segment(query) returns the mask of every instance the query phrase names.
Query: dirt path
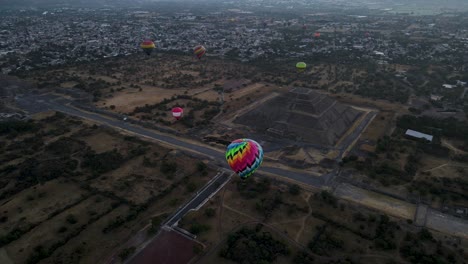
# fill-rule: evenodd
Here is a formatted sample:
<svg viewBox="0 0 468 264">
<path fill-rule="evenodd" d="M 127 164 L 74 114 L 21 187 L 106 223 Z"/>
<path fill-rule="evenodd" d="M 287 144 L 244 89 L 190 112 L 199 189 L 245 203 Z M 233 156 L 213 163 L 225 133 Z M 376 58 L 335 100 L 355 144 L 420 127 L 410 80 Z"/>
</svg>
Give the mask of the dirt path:
<svg viewBox="0 0 468 264">
<path fill-rule="evenodd" d="M 251 216 L 244 213 L 229 206 L 225 204 L 222 206 L 227 209 L 232 211 L 241 215 L 249 218 L 256 221 L 260 222 L 262 221 L 260 221 L 254 217 Z"/>
<path fill-rule="evenodd" d="M 7 253 L 5 248 L 1 248 L 0 251 L 0 263 L 5 264 L 14 264 L 14 262 L 9 258 L 8 253 Z"/>
<path fill-rule="evenodd" d="M 221 199 L 219 206 L 218 205 L 219 210 L 218 225 L 217 227 L 219 236 L 219 240 L 222 240 L 223 235 L 222 228 L 222 220 L 224 205 L 224 199 L 226 191 L 227 188 L 224 188 L 222 192 Z"/>
<path fill-rule="evenodd" d="M 429 172 L 446 166 L 453 167 L 455 167 L 468 168 L 468 165 L 458 164 L 449 163 L 445 163 L 445 164 L 440 165 L 436 167 L 423 171 L 425 172 Z"/>
<path fill-rule="evenodd" d="M 295 241 L 299 243 L 299 239 L 302 234 L 305 227 L 306 222 L 309 217 L 310 217 L 312 213 L 312 209 L 310 205 L 309 200 L 312 194 L 310 193 L 308 193 L 306 197 L 303 197 L 305 200 L 309 208 L 308 210 L 308 214 L 307 215 L 303 217 L 301 227 L 297 233 L 295 237 Z"/>
<path fill-rule="evenodd" d="M 442 142 L 442 146 L 444 146 L 457 153 L 462 154 L 466 154 L 468 153 L 464 151 L 459 149 L 454 146 L 449 142 L 443 139 L 442 138 L 441 144 Z"/>
<path fill-rule="evenodd" d="M 448 163 L 446 163 L 438 166 L 425 171 L 423 172 L 428 172 L 441 168 L 446 166 L 450 164 Z"/>
</svg>

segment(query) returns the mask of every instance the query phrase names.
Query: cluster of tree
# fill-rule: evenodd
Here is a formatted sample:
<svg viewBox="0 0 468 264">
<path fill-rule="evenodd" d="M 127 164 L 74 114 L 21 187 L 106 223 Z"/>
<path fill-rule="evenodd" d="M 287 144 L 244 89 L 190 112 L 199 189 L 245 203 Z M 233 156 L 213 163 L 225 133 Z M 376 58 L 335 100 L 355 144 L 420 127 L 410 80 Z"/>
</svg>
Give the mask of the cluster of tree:
<svg viewBox="0 0 468 264">
<path fill-rule="evenodd" d="M 31 120 L 27 121 L 1 121 L 0 124 L 0 135 L 7 135 L 11 138 L 13 138 L 20 134 L 35 132 L 36 132 L 40 129 L 40 125 Z"/>
<path fill-rule="evenodd" d="M 395 232 L 400 229 L 399 225 L 396 222 L 390 221 L 389 217 L 385 215 L 380 215 L 379 222 L 378 220 L 376 231 L 375 229 L 374 243 L 376 248 L 386 250 L 392 250 L 397 247 L 396 242 Z"/>
<path fill-rule="evenodd" d="M 282 203 L 282 197 L 281 193 L 276 192 L 274 195 L 270 195 L 266 197 L 261 198 L 260 200 L 256 202 L 256 210 L 260 212 L 265 218 L 265 219 L 269 218 L 272 214 Z"/>
<path fill-rule="evenodd" d="M 454 201 L 455 202 L 462 200 L 468 200 L 468 180 L 460 177 L 456 178 L 449 178 L 445 177 L 441 178 L 433 177 L 429 179 L 422 179 L 412 182 L 408 189 L 408 190 L 412 192 L 416 191 L 422 196 L 426 196 L 431 195 L 434 199 L 435 197 L 439 198 L 442 202 Z"/>
<path fill-rule="evenodd" d="M 12 141 L 8 146 L 5 151 L 13 152 L 17 152 L 24 156 L 29 155 L 34 155 L 44 144 L 43 138 L 40 134 L 36 134 L 30 137 L 23 138 L 20 140 Z"/>
<path fill-rule="evenodd" d="M 266 193 L 270 190 L 270 187 L 271 183 L 269 179 L 265 178 L 258 180 L 255 179 L 251 177 L 248 178 L 244 180 L 239 180 L 236 182 L 237 186 L 237 190 L 239 191 L 242 196 L 248 199 L 256 198 L 258 195 Z"/>
<path fill-rule="evenodd" d="M 189 230 L 189 232 L 195 235 L 199 235 L 200 234 L 208 231 L 212 228 L 209 225 L 200 223 L 196 221 L 195 221 L 190 225 Z"/>
<path fill-rule="evenodd" d="M 136 248 L 134 247 L 129 247 L 131 248 L 126 248 L 121 251 L 118 256 L 119 256 L 119 258 L 123 261 L 125 260 L 133 254 L 136 250 Z"/>
<path fill-rule="evenodd" d="M 170 98 L 166 98 L 161 102 L 156 104 L 150 105 L 146 104 L 146 106 L 136 107 L 132 113 L 133 114 L 141 113 L 152 114 L 154 111 L 154 116 L 167 116 L 167 112 L 168 112 L 172 109 L 166 105 L 179 99 L 191 100 L 185 105 L 183 103 L 180 107 L 186 107 L 190 109 L 180 121 L 181 123 L 190 128 L 197 126 L 205 125 L 209 123 L 215 115 L 217 115 L 220 111 L 219 102 L 213 101 L 202 100 L 198 98 L 187 95 L 179 95 L 177 96 L 173 96 Z M 146 116 L 142 119 L 155 120 L 165 125 L 169 125 L 172 123 L 161 118 L 156 119 L 153 117 Z M 207 108 L 209 109 L 205 110 L 201 116 L 204 120 L 195 121 L 195 112 L 200 111 Z M 163 111 L 162 113 L 156 112 L 158 111 Z"/>
<path fill-rule="evenodd" d="M 257 227 L 256 229 L 244 228 L 228 236 L 227 243 L 224 248 L 221 249 L 220 254 L 221 257 L 240 263 L 250 264 L 259 263 L 271 263 L 275 261 L 278 256 L 286 256 L 290 254 L 290 250 L 284 243 L 273 238 L 269 232 L 261 231 L 261 227 Z"/>
<path fill-rule="evenodd" d="M 98 154 L 91 150 L 90 150 L 84 155 L 83 166 L 91 169 L 93 173 L 101 174 L 115 169 L 119 168 L 125 159 L 118 151 L 114 149 L 114 150 L 101 153 Z"/>
<path fill-rule="evenodd" d="M 151 226 L 149 230 L 148 228 L 148 234 L 151 235 L 156 234 L 156 233 L 160 227 L 163 220 L 167 218 L 169 216 L 166 212 L 165 214 L 155 217 L 154 216 L 151 220 Z"/>
<path fill-rule="evenodd" d="M 333 194 L 328 191 L 324 190 L 323 190 L 319 193 L 321 194 L 314 194 L 314 197 L 319 199 L 327 204 L 332 206 L 335 208 L 337 208 L 338 204 L 338 200 L 337 199 Z"/>
<path fill-rule="evenodd" d="M 381 99 L 388 100 L 402 103 L 406 103 L 409 97 L 410 93 L 409 88 L 405 85 L 394 79 L 394 77 L 383 72 L 379 72 L 377 73 L 369 73 L 367 77 L 361 78 L 355 78 L 355 82 L 358 88 L 355 93 L 359 95 L 377 99 Z"/>
<path fill-rule="evenodd" d="M 405 115 L 398 118 L 397 122 L 397 126 L 404 129 L 410 129 L 419 131 L 425 133 L 431 134 L 437 136 L 443 136 L 449 138 L 453 138 L 463 140 L 468 143 L 468 122 L 463 122 L 458 120 L 454 118 L 438 119 L 427 116 L 417 116 Z"/>
<path fill-rule="evenodd" d="M 377 140 L 376 153 L 371 153 L 365 161 L 359 161 L 357 157 L 353 155 L 343 158 L 341 165 L 349 164 L 358 170 L 365 172 L 370 177 L 377 180 L 385 186 L 392 185 L 397 185 L 411 182 L 419 169 L 421 165 L 420 160 L 423 153 L 439 157 L 448 157 L 450 153 L 449 149 L 441 145 L 436 141 L 429 143 L 425 140 L 412 140 L 402 139 L 397 135 L 391 137 L 385 136 Z M 407 155 L 403 171 L 399 161 L 402 155 Z"/>
<path fill-rule="evenodd" d="M 317 227 L 317 234 L 315 238 L 308 243 L 308 248 L 314 253 L 321 256 L 331 256 L 334 251 L 344 249 L 344 241 L 336 237 L 332 232 L 327 230 L 326 225 Z"/>
<path fill-rule="evenodd" d="M 58 155 L 63 156 L 70 155 L 85 148 L 86 148 L 86 143 L 83 141 L 76 139 L 68 137 L 63 137 L 61 138 L 48 144 L 45 149 L 48 152 L 54 155 Z"/>
<path fill-rule="evenodd" d="M 419 263 L 438 263 L 442 264 L 457 263 L 456 253 L 447 247 L 442 244 L 441 241 L 436 241 L 433 237 L 431 233 L 426 229 L 422 229 L 419 233 L 413 233 L 407 232 L 405 236 L 404 240 L 400 246 L 400 253 L 403 258 L 414 264 Z M 463 251 L 459 251 L 458 253 L 463 260 Z"/>
<path fill-rule="evenodd" d="M 160 170 L 163 174 L 171 176 L 177 171 L 177 163 L 175 162 L 166 161 L 164 160 L 161 164 Z"/>
<path fill-rule="evenodd" d="M 294 264 L 312 264 L 316 263 L 315 260 L 315 258 L 310 254 L 304 251 L 300 251 L 294 256 L 293 261 Z"/>
</svg>

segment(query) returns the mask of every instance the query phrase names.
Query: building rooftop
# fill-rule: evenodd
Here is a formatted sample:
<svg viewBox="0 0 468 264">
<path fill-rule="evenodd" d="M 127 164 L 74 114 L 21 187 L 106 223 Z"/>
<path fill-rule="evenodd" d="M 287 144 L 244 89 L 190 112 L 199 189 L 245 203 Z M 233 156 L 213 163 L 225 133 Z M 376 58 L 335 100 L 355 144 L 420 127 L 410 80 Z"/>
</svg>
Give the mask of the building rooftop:
<svg viewBox="0 0 468 264">
<path fill-rule="evenodd" d="M 408 129 L 405 134 L 406 135 L 411 136 L 417 138 L 423 138 L 431 142 L 432 142 L 433 138 L 433 136 L 409 129 Z"/>
</svg>

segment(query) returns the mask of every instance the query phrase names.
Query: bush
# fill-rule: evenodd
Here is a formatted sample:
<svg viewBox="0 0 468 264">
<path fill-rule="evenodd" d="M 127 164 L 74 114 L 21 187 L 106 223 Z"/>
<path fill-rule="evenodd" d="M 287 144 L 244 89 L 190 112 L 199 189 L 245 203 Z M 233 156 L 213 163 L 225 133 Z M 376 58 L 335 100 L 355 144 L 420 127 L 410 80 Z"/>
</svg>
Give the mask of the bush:
<svg viewBox="0 0 468 264">
<path fill-rule="evenodd" d="M 210 218 L 214 217 L 216 213 L 216 210 L 213 208 L 209 208 L 205 209 L 205 212 L 204 212 L 207 217 Z"/>
<path fill-rule="evenodd" d="M 301 190 L 299 186 L 296 184 L 289 186 L 289 193 L 293 195 L 295 195 L 295 196 L 300 194 L 300 190 Z"/>
<path fill-rule="evenodd" d="M 73 224 L 77 223 L 76 217 L 72 214 L 70 214 L 66 217 L 66 221 L 71 224 Z"/>
<path fill-rule="evenodd" d="M 188 182 L 188 184 L 186 186 L 186 191 L 189 192 L 193 192 L 197 189 L 197 185 L 196 184 L 192 182 Z"/>
<path fill-rule="evenodd" d="M 124 161 L 124 157 L 119 153 L 115 150 L 104 152 L 105 153 L 96 154 L 93 152 L 88 153 L 85 155 L 83 165 L 89 168 L 94 172 L 99 173 L 97 174 L 103 173 L 119 168 L 123 161 Z"/>
<path fill-rule="evenodd" d="M 240 263 L 273 263 L 279 255 L 286 256 L 290 254 L 290 250 L 284 243 L 273 238 L 269 232 L 261 232 L 261 225 L 260 228 L 254 229 L 244 228 L 228 236 L 227 243 L 220 252 L 221 257 Z"/>
<path fill-rule="evenodd" d="M 127 259 L 129 257 L 135 252 L 136 248 L 135 247 L 131 247 L 129 248 L 124 249 L 119 253 L 118 257 L 119 256 L 122 261 Z"/>
<path fill-rule="evenodd" d="M 177 164 L 175 162 L 171 162 L 163 161 L 161 165 L 160 170 L 161 172 L 167 175 L 168 174 L 174 174 L 177 170 Z"/>
<path fill-rule="evenodd" d="M 207 169 L 207 165 L 203 162 L 202 163 L 201 161 L 197 163 L 197 170 L 200 172 L 202 172 L 206 170 Z"/>
<path fill-rule="evenodd" d="M 204 232 L 208 231 L 212 228 L 209 225 L 201 224 L 197 222 L 193 222 L 189 229 L 189 232 L 195 235 L 197 235 Z"/>
</svg>

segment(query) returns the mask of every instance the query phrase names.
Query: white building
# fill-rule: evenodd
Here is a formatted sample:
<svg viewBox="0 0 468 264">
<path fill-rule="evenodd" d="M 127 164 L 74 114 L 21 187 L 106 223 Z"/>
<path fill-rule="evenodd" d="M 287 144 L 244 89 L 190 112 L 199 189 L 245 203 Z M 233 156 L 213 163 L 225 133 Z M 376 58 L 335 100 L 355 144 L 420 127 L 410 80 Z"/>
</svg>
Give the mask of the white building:
<svg viewBox="0 0 468 264">
<path fill-rule="evenodd" d="M 408 129 L 405 134 L 405 135 L 416 138 L 420 138 L 419 139 L 423 138 L 431 142 L 432 142 L 433 138 L 433 136 L 409 129 Z"/>
</svg>

